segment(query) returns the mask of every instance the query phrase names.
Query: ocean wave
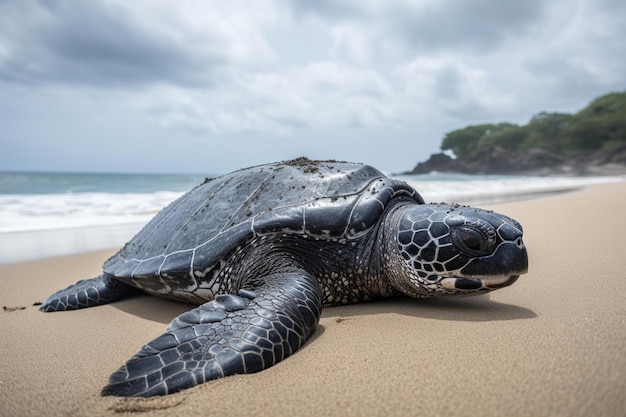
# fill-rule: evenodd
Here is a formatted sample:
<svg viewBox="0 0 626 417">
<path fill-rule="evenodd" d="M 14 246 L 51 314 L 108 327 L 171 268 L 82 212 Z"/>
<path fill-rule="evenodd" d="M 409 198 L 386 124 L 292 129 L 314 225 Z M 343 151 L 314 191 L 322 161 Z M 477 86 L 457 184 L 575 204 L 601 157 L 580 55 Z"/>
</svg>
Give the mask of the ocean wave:
<svg viewBox="0 0 626 417">
<path fill-rule="evenodd" d="M 159 191 L 138 193 L 98 192 L 88 193 L 0 194 L 0 264 L 82 252 L 120 247 L 134 235 L 160 210 L 184 192 Z M 531 198 L 538 193 L 550 193 L 594 184 L 623 181 L 624 177 L 567 178 L 484 177 L 435 174 L 399 177 L 414 186 L 423 196 L 427 202 L 442 202 L 468 204 L 477 206 Z"/>
<path fill-rule="evenodd" d="M 179 197 L 183 193 L 175 192 L 136 193 L 97 193 L 29 194 L 0 195 L 0 232 L 10 232 L 111 225 L 146 222 L 170 202 Z"/>
<path fill-rule="evenodd" d="M 480 176 L 457 174 L 434 174 L 404 176 L 400 177 L 420 192 L 427 203 L 435 203 L 442 202 L 475 205 L 486 205 L 528 199 L 540 194 L 553 193 L 582 187 L 590 185 L 625 181 L 625 177 L 616 176 L 610 177 L 533 177 L 507 176 Z"/>
<path fill-rule="evenodd" d="M 103 192 L 44 194 L 8 194 L 0 195 L 0 233 L 13 232 L 146 223 L 161 209 L 180 196 L 183 192 L 160 191 L 137 193 L 107 193 Z M 538 193 L 554 192 L 594 184 L 620 181 L 624 181 L 624 177 L 590 177 L 580 178 L 528 177 L 502 177 L 435 174 L 397 177 L 406 181 L 418 190 L 427 202 L 441 202 L 482 205 L 529 198 Z"/>
</svg>

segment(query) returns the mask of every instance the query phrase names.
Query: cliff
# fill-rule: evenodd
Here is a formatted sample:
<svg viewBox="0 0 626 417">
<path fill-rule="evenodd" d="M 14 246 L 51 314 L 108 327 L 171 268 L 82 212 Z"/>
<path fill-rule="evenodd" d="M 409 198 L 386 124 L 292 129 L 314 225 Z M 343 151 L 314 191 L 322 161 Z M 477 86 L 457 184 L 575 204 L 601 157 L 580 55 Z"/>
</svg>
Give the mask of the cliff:
<svg viewBox="0 0 626 417">
<path fill-rule="evenodd" d="M 566 154 L 558 154 L 545 149 L 533 148 L 521 151 L 512 151 L 496 146 L 488 146 L 479 148 L 472 154 L 454 159 L 443 153 L 434 154 L 426 161 L 418 164 L 414 169 L 402 174 L 423 174 L 431 172 L 497 175 L 571 176 L 600 175 L 626 175 L 626 144 L 609 149 L 603 149 L 595 151 L 576 151 Z"/>
</svg>

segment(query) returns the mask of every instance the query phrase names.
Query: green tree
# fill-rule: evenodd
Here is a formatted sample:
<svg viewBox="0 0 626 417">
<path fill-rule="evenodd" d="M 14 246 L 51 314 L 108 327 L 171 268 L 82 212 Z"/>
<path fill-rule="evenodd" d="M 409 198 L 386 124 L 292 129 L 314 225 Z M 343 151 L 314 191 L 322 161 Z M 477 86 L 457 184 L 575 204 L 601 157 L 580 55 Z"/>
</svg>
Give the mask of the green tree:
<svg viewBox="0 0 626 417">
<path fill-rule="evenodd" d="M 493 129 L 483 136 L 479 142 L 479 147 L 488 146 L 498 146 L 508 150 L 517 150 L 520 145 L 524 140 L 526 135 L 524 128 L 514 124 L 508 123 L 500 123 Z"/>
<path fill-rule="evenodd" d="M 563 151 L 570 151 L 580 149 L 587 149 L 591 150 L 603 148 L 610 148 L 622 144 L 626 144 L 626 92 L 608 94 L 594 100 L 585 108 L 572 117 L 572 121 L 564 132 L 565 139 Z"/>
<path fill-rule="evenodd" d="M 575 114 L 541 112 L 534 116 L 527 125 L 521 126 L 509 123 L 473 125 L 446 133 L 441 145 L 441 150 L 451 150 L 459 157 L 468 156 L 480 148 L 488 146 L 498 146 L 512 151 L 533 148 L 542 148 L 561 153 L 565 153 L 576 150 L 593 150 L 603 148 L 608 149 L 617 145 L 626 144 L 626 91 L 604 95 L 594 100 L 586 107 Z"/>
<path fill-rule="evenodd" d="M 572 115 L 563 113 L 553 113 L 541 112 L 532 118 L 528 125 L 524 126 L 525 134 L 525 139 L 518 149 L 543 148 L 556 152 L 561 152 L 563 147 L 563 132 L 568 128 L 572 121 Z"/>
<path fill-rule="evenodd" d="M 482 138 L 493 130 L 497 128 L 495 124 L 483 124 L 470 126 L 447 133 L 444 138 L 441 145 L 441 150 L 452 150 L 457 157 L 461 157 L 466 156 L 472 153 L 479 147 L 479 143 Z"/>
</svg>

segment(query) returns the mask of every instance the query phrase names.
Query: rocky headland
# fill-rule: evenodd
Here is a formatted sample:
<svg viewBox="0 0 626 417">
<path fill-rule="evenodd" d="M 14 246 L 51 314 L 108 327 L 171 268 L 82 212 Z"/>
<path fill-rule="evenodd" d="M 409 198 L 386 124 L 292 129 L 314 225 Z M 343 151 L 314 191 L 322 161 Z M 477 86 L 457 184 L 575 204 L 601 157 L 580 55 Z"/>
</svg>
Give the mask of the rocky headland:
<svg viewBox="0 0 626 417">
<path fill-rule="evenodd" d="M 615 148 L 592 151 L 577 151 L 566 154 L 558 154 L 545 149 L 533 148 L 521 151 L 510 151 L 497 146 L 491 146 L 480 148 L 468 156 L 453 158 L 446 154 L 442 153 L 433 154 L 427 161 L 419 163 L 410 171 L 402 174 L 423 174 L 432 172 L 473 174 L 480 175 L 521 175 L 544 176 L 579 176 L 612 175 L 626 175 L 626 144 Z"/>
</svg>

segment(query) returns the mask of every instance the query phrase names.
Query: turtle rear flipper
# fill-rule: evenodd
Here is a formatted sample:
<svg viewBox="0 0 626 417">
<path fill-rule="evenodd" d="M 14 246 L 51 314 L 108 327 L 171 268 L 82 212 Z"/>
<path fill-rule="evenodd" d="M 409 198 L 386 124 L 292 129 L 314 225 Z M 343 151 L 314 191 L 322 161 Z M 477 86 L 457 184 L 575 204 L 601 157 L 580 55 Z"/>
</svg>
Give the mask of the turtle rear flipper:
<svg viewBox="0 0 626 417">
<path fill-rule="evenodd" d="M 226 294 L 217 296 L 214 300 L 181 315 L 172 321 L 166 332 L 146 345 L 110 377 L 108 385 L 103 388 L 102 395 L 130 396 L 147 397 L 172 393 L 214 379 L 235 374 L 252 373 L 268 368 L 291 354 L 303 345 L 313 332 L 318 323 L 322 307 L 322 296 L 316 280 L 305 272 L 276 273 L 263 279 L 263 284 L 252 291 L 241 290 L 238 295 Z"/>
<path fill-rule="evenodd" d="M 105 273 L 94 278 L 79 281 L 75 284 L 56 292 L 47 298 L 39 309 L 44 312 L 71 310 L 99 305 L 109 303 L 123 298 L 133 290 L 133 288 Z"/>
</svg>

